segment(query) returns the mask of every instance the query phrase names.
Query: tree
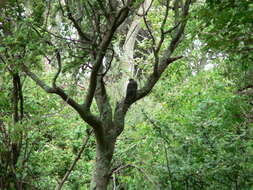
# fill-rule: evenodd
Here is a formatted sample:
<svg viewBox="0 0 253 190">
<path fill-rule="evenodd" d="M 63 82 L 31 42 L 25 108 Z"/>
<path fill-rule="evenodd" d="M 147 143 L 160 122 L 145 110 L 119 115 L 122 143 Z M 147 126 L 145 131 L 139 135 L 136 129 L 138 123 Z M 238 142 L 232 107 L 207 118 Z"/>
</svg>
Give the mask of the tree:
<svg viewBox="0 0 253 190">
<path fill-rule="evenodd" d="M 6 38 L 2 40 L 1 57 L 5 62 L 7 67 L 11 65 L 16 69 L 30 77 L 34 82 L 48 93 L 57 95 L 73 108 L 86 123 L 93 129 L 96 140 L 96 162 L 93 176 L 91 184 L 91 189 L 103 190 L 107 189 L 111 173 L 110 168 L 117 138 L 124 131 L 124 121 L 127 112 L 132 104 L 148 95 L 159 80 L 167 67 L 182 56 L 171 57 L 180 42 L 184 37 L 184 32 L 187 21 L 191 0 L 172 1 L 168 0 L 162 3 L 156 2 L 164 14 L 160 27 L 160 33 L 154 35 L 146 14 L 142 15 L 144 18 L 144 22 L 151 39 L 151 50 L 154 56 L 150 64 L 152 68 L 151 72 L 148 76 L 144 85 L 138 89 L 135 99 L 129 104 L 125 103 L 125 96 L 116 102 L 115 108 L 110 100 L 107 92 L 106 77 L 109 71 L 112 70 L 112 60 L 114 56 L 113 44 L 114 40 L 117 36 L 117 29 L 122 25 L 126 24 L 126 20 L 130 18 L 143 2 L 131 0 L 119 2 L 117 1 L 67 1 L 30 1 L 28 5 L 23 2 L 11 2 L 2 14 L 3 22 L 3 34 Z M 83 102 L 79 103 L 65 91 L 62 85 L 57 84 L 61 73 L 74 68 L 79 74 L 84 73 L 83 79 L 88 78 L 87 85 L 88 87 Z M 40 77 L 38 66 L 44 68 L 43 57 L 53 64 L 57 65 L 57 71 L 52 80 L 52 86 L 45 83 Z M 93 99 L 99 111 L 99 116 L 92 111 Z M 174 24 L 168 24 L 167 21 L 170 16 Z M 12 17 L 9 16 L 8 10 L 12 10 Z M 16 30 L 11 30 L 14 25 Z"/>
<path fill-rule="evenodd" d="M 239 88 L 244 88 L 251 85 L 252 81 L 252 71 L 253 73 L 252 62 L 253 57 L 252 50 L 253 50 L 252 45 L 253 40 L 252 35 L 252 30 L 253 26 L 252 22 L 253 6 L 253 1 L 244 0 L 246 1 L 234 0 L 233 1 L 227 0 L 222 1 L 216 0 L 206 0 L 205 3 L 201 3 L 196 12 L 196 22 L 200 25 L 196 28 L 201 28 L 201 30 L 195 31 L 203 44 L 204 50 L 210 54 L 217 54 L 212 57 L 217 57 L 217 55 L 227 61 L 225 66 L 227 71 L 226 75 L 237 80 Z"/>
<path fill-rule="evenodd" d="M 252 54 L 249 53 L 252 51 L 252 34 L 251 36 L 252 28 L 252 12 L 253 14 L 252 5 L 253 5 L 252 1 L 244 1 L 236 0 L 232 1 L 226 0 L 222 1 L 216 0 L 208 0 L 201 7 L 198 11 L 197 16 L 201 23 L 200 27 L 204 29 L 200 33 L 201 37 L 205 40 L 208 47 L 218 51 L 223 52 L 234 55 L 235 54 L 241 54 L 241 58 L 252 59 Z"/>
</svg>

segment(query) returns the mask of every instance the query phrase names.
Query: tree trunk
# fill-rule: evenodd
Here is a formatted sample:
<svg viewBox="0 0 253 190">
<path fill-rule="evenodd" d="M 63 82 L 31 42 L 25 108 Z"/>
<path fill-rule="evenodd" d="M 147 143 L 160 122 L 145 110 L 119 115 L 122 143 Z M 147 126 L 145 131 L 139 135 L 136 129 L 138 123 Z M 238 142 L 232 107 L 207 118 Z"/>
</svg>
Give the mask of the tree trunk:
<svg viewBox="0 0 253 190">
<path fill-rule="evenodd" d="M 116 139 L 113 138 L 105 140 L 103 143 L 98 143 L 97 141 L 96 150 L 96 158 L 95 169 L 92 180 L 91 185 L 91 190 L 106 190 L 109 183 L 110 176 L 111 162 L 114 151 Z"/>
<path fill-rule="evenodd" d="M 147 13 L 148 9 L 151 5 L 152 1 L 150 0 L 145 0 L 140 6 L 139 11 L 138 9 L 138 14 L 134 16 L 133 20 L 129 28 L 124 45 L 123 44 L 124 56 L 122 62 L 123 62 L 122 67 L 127 67 L 122 69 L 129 75 L 129 72 L 132 79 L 135 75 L 134 70 L 134 48 L 137 37 L 138 34 L 141 28 L 141 21 L 143 18 L 144 17 L 139 15 L 144 15 Z M 123 77 L 124 79 L 126 78 L 124 77 Z"/>
</svg>

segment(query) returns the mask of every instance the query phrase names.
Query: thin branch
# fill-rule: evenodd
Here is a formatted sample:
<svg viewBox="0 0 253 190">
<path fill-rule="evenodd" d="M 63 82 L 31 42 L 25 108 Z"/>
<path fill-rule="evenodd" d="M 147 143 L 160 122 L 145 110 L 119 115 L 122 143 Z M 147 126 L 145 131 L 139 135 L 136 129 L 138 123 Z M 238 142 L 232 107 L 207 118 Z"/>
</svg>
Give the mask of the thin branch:
<svg viewBox="0 0 253 190">
<path fill-rule="evenodd" d="M 154 189 L 159 189 L 158 186 L 158 184 L 149 177 L 149 176 L 145 171 L 145 170 L 135 165 L 131 164 L 127 164 L 127 165 L 120 166 L 113 170 L 110 174 L 111 175 L 114 173 L 116 173 L 123 169 L 130 167 L 136 168 L 137 170 L 143 174 L 144 174 L 144 175 L 149 182 L 156 188 Z"/>
<path fill-rule="evenodd" d="M 55 37 L 56 38 L 64 40 L 73 42 L 74 43 L 85 43 L 85 41 L 72 39 L 71 38 L 67 38 L 60 36 L 57 35 L 52 32 L 49 31 L 37 25 L 31 25 L 31 26 L 35 31 L 36 29 L 37 34 L 38 33 L 40 32 L 33 26 L 39 27 L 38 28 L 47 33 Z"/>
<path fill-rule="evenodd" d="M 56 81 L 58 77 L 61 72 L 62 67 L 61 58 L 60 51 L 58 50 L 56 50 L 56 57 L 58 65 L 57 73 L 55 75 L 52 81 L 52 85 L 54 89 L 55 88 L 57 87 L 56 82 Z"/>
<path fill-rule="evenodd" d="M 170 183 L 170 188 L 173 189 L 174 189 L 173 177 L 169 164 L 168 153 L 167 148 L 165 143 L 165 139 L 163 143 L 164 143 L 164 149 L 166 161 L 166 166 L 169 174 L 170 180 L 169 179 Z"/>
<path fill-rule="evenodd" d="M 91 42 L 91 40 L 89 36 L 87 35 L 89 34 L 84 33 L 81 27 L 78 23 L 77 21 L 73 16 L 68 3 L 68 0 L 65 0 L 66 9 L 68 14 L 67 15 L 69 19 L 70 20 L 71 20 L 74 26 L 77 30 L 78 33 L 81 38 L 81 39 L 85 40 L 89 42 Z"/>
<path fill-rule="evenodd" d="M 32 72 L 29 69 L 26 65 L 21 63 L 21 68 L 32 80 L 36 82 L 36 84 L 46 91 L 48 93 L 53 93 L 58 95 L 65 101 L 73 108 L 79 113 L 80 117 L 92 127 L 98 131 L 95 131 L 97 136 L 101 135 L 101 131 L 99 130 L 102 126 L 102 124 L 101 120 L 97 117 L 90 113 L 91 112 L 84 109 L 84 108 L 73 99 L 67 95 L 64 91 L 64 90 L 59 87 L 53 88 L 47 85 L 41 80 Z"/>
<path fill-rule="evenodd" d="M 144 3 L 141 5 L 143 9 L 142 14 L 141 14 L 138 12 L 135 14 L 140 17 L 146 16 L 152 6 L 152 5 L 154 1 L 155 0 L 151 0 L 151 2 L 149 6 L 146 10 L 145 12 L 144 8 L 144 4 L 146 3 Z"/>
<path fill-rule="evenodd" d="M 85 3 L 84 5 L 84 9 L 88 18 L 89 22 L 90 22 L 90 26 L 92 29 L 93 33 L 95 37 L 92 38 L 92 39 L 94 46 L 98 43 L 96 42 L 98 37 L 100 38 L 99 41 L 101 38 L 101 31 L 100 27 L 101 23 L 100 21 L 100 17 L 98 13 L 91 3 L 89 2 L 91 1 L 87 1 L 87 5 L 90 7 L 88 8 Z M 90 12 L 89 10 L 91 10 L 91 14 Z M 98 35 L 95 35 L 96 34 Z"/>
<path fill-rule="evenodd" d="M 97 79 L 98 73 L 101 66 L 107 49 L 111 42 L 113 36 L 116 30 L 121 23 L 127 18 L 129 11 L 129 10 L 128 6 L 126 6 L 121 9 L 116 17 L 116 18 L 112 24 L 111 24 L 110 28 L 105 35 L 100 45 L 98 54 L 94 64 L 93 67 L 90 78 L 88 93 L 87 94 L 84 105 L 85 105 L 85 109 L 89 110 L 93 99 L 94 97 L 95 89 L 96 91 Z"/>
<path fill-rule="evenodd" d="M 163 21 L 160 28 L 161 32 L 161 35 L 160 40 L 157 47 L 155 51 L 156 53 L 157 54 L 158 54 L 164 41 L 165 34 L 164 31 L 164 27 L 166 23 L 168 16 L 169 8 L 170 0 L 167 0 L 166 3 L 166 7 L 165 14 L 163 20 Z"/>
<path fill-rule="evenodd" d="M 173 31 L 178 27 L 180 23 L 178 23 L 173 27 L 171 28 L 166 31 L 163 32 L 164 36 L 165 35 L 172 32 Z"/>
<path fill-rule="evenodd" d="M 145 171 L 145 170 L 141 168 L 134 165 L 130 165 L 135 168 L 140 172 L 143 173 L 147 180 L 151 182 L 151 185 L 152 183 L 156 190 L 157 188 L 159 190 L 158 185 L 155 181 L 153 181 Z"/>
<path fill-rule="evenodd" d="M 150 93 L 152 89 L 160 78 L 163 72 L 164 72 L 168 65 L 169 65 L 175 61 L 182 58 L 182 56 L 177 56 L 179 57 L 169 58 L 165 59 L 167 60 L 162 60 L 164 61 L 163 63 L 159 65 L 158 70 L 157 69 L 158 74 L 156 75 L 153 73 L 149 76 L 146 83 L 143 88 L 139 89 L 137 92 L 136 100 L 134 102 L 144 97 Z"/>
<path fill-rule="evenodd" d="M 125 165 L 120 165 L 117 167 L 113 169 L 112 170 L 110 174 L 108 175 L 112 175 L 114 173 L 118 173 L 119 171 L 124 169 L 128 167 L 131 167 L 131 165 L 129 164 Z"/>
<path fill-rule="evenodd" d="M 114 56 L 115 53 L 113 49 L 111 49 L 112 51 L 111 59 L 110 60 L 107 67 L 106 66 L 106 70 L 102 73 L 97 75 L 101 75 L 103 77 L 106 75 L 109 70 L 110 70 L 111 66 Z"/>
<path fill-rule="evenodd" d="M 168 48 L 165 53 L 169 56 L 172 54 L 180 41 L 182 36 L 187 22 L 187 18 L 189 9 L 191 2 L 191 0 L 187 0 L 185 3 L 183 10 L 182 19 L 181 24 L 180 22 L 178 30 L 175 35 L 171 41 L 171 42 Z"/>
<path fill-rule="evenodd" d="M 56 190 L 60 190 L 64 184 L 65 182 L 66 181 L 73 170 L 78 161 L 81 157 L 81 156 L 87 145 L 90 137 L 92 133 L 92 130 L 90 130 L 89 132 L 88 130 L 87 136 L 84 138 L 83 143 L 83 144 L 76 157 L 62 179 L 58 184 L 55 189 Z"/>
<path fill-rule="evenodd" d="M 152 45 L 153 53 L 155 50 L 156 41 L 152 33 L 151 29 L 148 24 L 148 22 L 146 18 L 146 16 L 142 17 L 144 18 L 144 22 L 150 36 L 151 36 L 152 41 Z"/>
<path fill-rule="evenodd" d="M 162 57 L 159 62 L 159 64 L 157 68 L 157 71 L 154 71 L 149 77 L 146 83 L 143 88 L 137 91 L 137 95 L 136 100 L 138 100 L 142 98 L 148 94 L 152 89 L 161 76 L 164 71 L 168 66 L 168 65 L 177 60 L 183 57 L 181 56 L 171 58 L 171 56 L 178 44 L 179 43 L 184 31 L 186 24 L 187 20 L 186 18 L 188 14 L 189 8 L 191 1 L 192 0 L 187 0 L 184 7 L 183 14 L 183 18 L 179 26 L 179 28 L 177 32 L 170 42 L 170 44 Z"/>
<path fill-rule="evenodd" d="M 150 36 L 151 36 L 152 42 L 152 49 L 155 59 L 154 68 L 153 66 L 154 72 L 157 76 L 157 70 L 159 62 L 159 58 L 158 53 L 156 50 L 156 41 L 155 37 L 154 37 L 150 27 L 149 26 L 148 22 L 146 18 L 146 14 L 149 12 L 147 11 L 145 15 L 143 17 L 144 22 Z"/>
<path fill-rule="evenodd" d="M 116 182 L 116 174 L 113 174 L 113 190 L 116 190 L 117 187 Z"/>
<path fill-rule="evenodd" d="M 45 28 L 47 28 L 48 20 L 50 14 L 51 8 L 51 1 L 48 1 L 48 5 L 46 6 L 48 6 L 48 10 L 46 15 Z"/>
<path fill-rule="evenodd" d="M 21 67 L 24 72 L 33 80 L 37 83 L 36 84 L 46 91 L 48 93 L 56 93 L 56 89 L 52 88 L 51 87 L 47 85 L 37 77 L 38 76 L 33 73 L 33 71 L 32 73 L 29 69 L 25 64 L 21 64 Z"/>
</svg>

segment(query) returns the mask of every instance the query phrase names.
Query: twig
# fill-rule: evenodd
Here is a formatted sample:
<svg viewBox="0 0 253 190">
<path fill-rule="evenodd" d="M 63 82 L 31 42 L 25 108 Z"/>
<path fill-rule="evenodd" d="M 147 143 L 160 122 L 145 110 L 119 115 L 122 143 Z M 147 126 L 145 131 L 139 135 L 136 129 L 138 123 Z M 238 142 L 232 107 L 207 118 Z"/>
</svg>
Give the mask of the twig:
<svg viewBox="0 0 253 190">
<path fill-rule="evenodd" d="M 126 167 L 131 167 L 135 168 L 145 176 L 149 182 L 154 185 L 155 189 L 159 190 L 158 185 L 157 183 L 153 181 L 145 171 L 145 170 L 141 168 L 136 166 L 137 165 L 130 164 L 126 164 L 128 165 L 119 166 L 119 167 L 112 171 L 110 175 L 113 175 L 111 174 L 116 173 L 123 169 L 128 168 Z"/>
<path fill-rule="evenodd" d="M 66 181 L 73 170 L 77 162 L 81 157 L 82 154 L 86 147 L 90 137 L 92 133 L 92 130 L 91 130 L 89 131 L 88 132 L 86 138 L 84 138 L 83 144 L 75 159 L 67 171 L 62 179 L 58 184 L 55 189 L 56 190 L 60 190 L 64 184 L 65 182 Z"/>
<path fill-rule="evenodd" d="M 104 73 L 100 74 L 97 75 L 102 75 L 102 77 L 104 77 L 110 69 L 111 67 L 111 66 L 114 56 L 115 53 L 113 49 L 111 49 L 112 51 L 112 55 L 107 67 Z"/>
<path fill-rule="evenodd" d="M 91 42 L 91 40 L 88 36 L 88 34 L 84 33 L 82 29 L 75 18 L 73 16 L 68 3 L 68 0 L 65 0 L 66 9 L 68 14 L 67 15 L 69 19 L 70 20 L 71 20 L 79 35 L 82 39 L 88 41 L 86 42 Z"/>
</svg>

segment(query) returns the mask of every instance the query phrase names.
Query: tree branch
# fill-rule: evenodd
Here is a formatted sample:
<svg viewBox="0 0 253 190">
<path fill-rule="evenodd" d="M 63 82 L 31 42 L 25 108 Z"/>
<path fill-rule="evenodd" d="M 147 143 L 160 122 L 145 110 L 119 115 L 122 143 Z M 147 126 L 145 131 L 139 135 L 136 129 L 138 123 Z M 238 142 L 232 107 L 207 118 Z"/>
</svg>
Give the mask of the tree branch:
<svg viewBox="0 0 253 190">
<path fill-rule="evenodd" d="M 185 3 L 184 8 L 183 6 L 183 11 L 181 23 L 180 22 L 179 27 L 175 35 L 171 41 L 170 44 L 165 53 L 166 56 L 167 54 L 167 58 L 168 56 L 169 58 L 174 51 L 181 39 L 181 38 L 183 35 L 184 30 L 187 22 L 187 18 L 189 10 L 190 4 L 191 4 L 191 0 L 187 0 Z"/>
<path fill-rule="evenodd" d="M 169 65 L 173 62 L 177 60 L 182 58 L 182 56 L 177 56 L 179 57 L 169 58 L 163 62 L 163 63 L 159 65 L 158 69 L 157 74 L 152 73 L 148 78 L 146 83 L 143 88 L 139 89 L 137 92 L 136 100 L 134 102 L 144 97 L 150 93 L 152 89 L 160 78 L 163 72 L 164 72 L 168 65 Z"/>
<path fill-rule="evenodd" d="M 157 47 L 155 51 L 156 54 L 158 54 L 164 41 L 165 36 L 164 27 L 166 23 L 168 16 L 169 10 L 170 0 L 167 0 L 166 3 L 166 8 L 165 13 L 161 26 L 160 30 L 161 32 L 160 40 Z"/>
<path fill-rule="evenodd" d="M 56 50 L 56 57 L 58 65 L 58 69 L 57 72 L 54 77 L 52 81 L 52 85 L 55 89 L 57 87 L 56 82 L 56 81 L 58 77 L 61 72 L 62 65 L 61 62 L 61 56 L 59 50 Z"/>
<path fill-rule="evenodd" d="M 133 103 L 149 94 L 159 79 L 161 78 L 162 74 L 168 66 L 169 65 L 175 61 L 182 58 L 182 56 L 175 57 L 171 57 L 171 56 L 178 44 L 183 33 L 186 23 L 186 16 L 188 15 L 188 11 L 191 0 L 187 0 L 184 7 L 183 15 L 183 19 L 179 27 L 179 29 L 174 37 L 171 41 L 171 42 L 161 59 L 159 59 L 159 64 L 156 65 L 157 69 L 153 69 L 153 71 L 149 76 L 145 84 L 141 89 L 137 90 L 137 94 L 135 99 L 130 105 L 126 104 L 124 104 L 124 98 L 118 103 L 115 109 L 114 114 L 114 125 L 117 126 L 117 135 L 120 135 L 124 128 L 124 122 L 125 116 L 129 108 Z"/>
<path fill-rule="evenodd" d="M 60 182 L 56 187 L 55 190 L 60 190 L 64 184 L 65 182 L 66 181 L 73 170 L 76 164 L 81 157 L 81 156 L 87 145 L 92 132 L 93 131 L 89 131 L 87 134 L 86 138 L 84 138 L 83 143 L 83 144 L 76 157 L 75 160 L 74 160 L 69 168 Z"/>
<path fill-rule="evenodd" d="M 67 17 L 68 15 L 69 20 L 71 20 L 78 33 L 82 40 L 87 40 L 85 41 L 91 42 L 91 40 L 89 36 L 87 35 L 89 34 L 84 33 L 81 27 L 78 23 L 76 19 L 73 16 L 71 11 L 69 7 L 68 0 L 65 0 L 66 7 L 67 13 Z"/>
<path fill-rule="evenodd" d="M 21 67 L 24 72 L 34 81 L 35 81 L 38 86 L 39 86 L 48 93 L 55 93 L 55 89 L 50 87 L 50 86 L 47 85 L 37 77 L 38 76 L 33 73 L 33 71 L 32 73 L 29 69 L 25 64 L 21 64 Z"/>
<path fill-rule="evenodd" d="M 99 51 L 92 70 L 90 78 L 88 93 L 85 100 L 84 105 L 85 105 L 85 109 L 89 110 L 93 99 L 96 88 L 97 82 L 97 78 L 99 70 L 101 66 L 107 49 L 111 42 L 113 36 L 116 30 L 123 21 L 127 18 L 129 10 L 128 6 L 124 7 L 119 11 L 119 12 L 110 27 L 110 28 L 105 35 L 99 47 Z"/>
<path fill-rule="evenodd" d="M 172 39 L 169 46 L 168 47 L 159 62 L 159 64 L 157 69 L 157 73 L 155 73 L 156 71 L 154 70 L 152 74 L 149 76 L 147 81 L 143 88 L 137 91 L 137 96 L 135 101 L 136 101 L 146 96 L 152 89 L 156 83 L 160 78 L 165 69 L 169 66 L 168 65 L 177 60 L 183 57 L 181 56 L 180 56 L 172 58 L 171 57 L 172 54 L 179 43 L 184 31 L 186 25 L 188 13 L 191 1 L 192 0 L 187 0 L 184 6 L 182 16 L 183 18 L 175 35 Z"/>
<path fill-rule="evenodd" d="M 150 178 L 148 174 L 144 171 L 145 170 L 135 165 L 131 164 L 127 164 L 127 165 L 120 166 L 111 171 L 110 175 L 113 175 L 111 174 L 116 173 L 123 169 L 130 167 L 136 168 L 140 173 L 144 174 L 144 175 L 149 182 L 153 185 L 154 185 L 155 189 L 159 189 L 158 186 L 158 184 Z"/>
<path fill-rule="evenodd" d="M 32 72 L 29 69 L 25 64 L 21 64 L 21 69 L 34 81 L 35 81 L 38 86 L 39 86 L 48 93 L 51 93 L 59 95 L 59 96 L 73 108 L 78 112 L 82 119 L 86 122 L 92 127 L 94 128 L 96 136 L 102 135 L 101 134 L 101 130 L 98 130 L 102 128 L 102 124 L 101 120 L 97 117 L 90 113 L 91 112 L 84 109 L 84 108 L 73 99 L 67 95 L 64 91 L 64 90 L 59 87 L 55 87 L 53 88 L 47 85 L 41 80 Z"/>
</svg>

